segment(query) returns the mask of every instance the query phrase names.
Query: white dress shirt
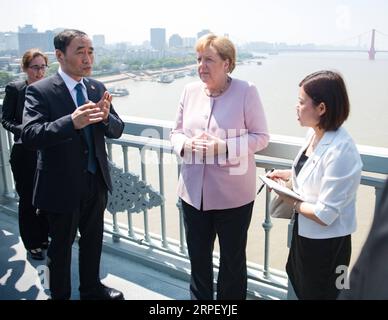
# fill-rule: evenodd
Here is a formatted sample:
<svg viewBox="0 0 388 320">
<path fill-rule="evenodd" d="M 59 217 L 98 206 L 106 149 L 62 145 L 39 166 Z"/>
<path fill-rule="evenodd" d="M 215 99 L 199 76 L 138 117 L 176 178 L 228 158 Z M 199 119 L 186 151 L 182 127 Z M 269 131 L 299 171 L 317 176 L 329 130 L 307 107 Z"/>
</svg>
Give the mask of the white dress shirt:
<svg viewBox="0 0 388 320">
<path fill-rule="evenodd" d="M 68 75 L 59 67 L 58 72 L 60 76 L 61 76 L 67 87 L 71 95 L 76 106 L 78 107 L 76 95 L 76 90 L 75 88 L 78 83 L 80 83 L 82 86 L 82 90 L 85 98 L 85 102 L 86 101 L 90 100 L 88 99 L 86 87 L 83 81 L 83 77 L 80 82 L 78 82 L 72 78 Z"/>
</svg>

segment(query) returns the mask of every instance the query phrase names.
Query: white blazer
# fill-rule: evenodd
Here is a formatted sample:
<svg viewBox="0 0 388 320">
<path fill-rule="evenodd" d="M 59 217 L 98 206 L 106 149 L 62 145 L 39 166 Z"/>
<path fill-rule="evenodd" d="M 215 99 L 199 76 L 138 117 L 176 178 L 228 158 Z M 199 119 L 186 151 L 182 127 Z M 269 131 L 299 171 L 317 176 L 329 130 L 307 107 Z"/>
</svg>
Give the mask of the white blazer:
<svg viewBox="0 0 388 320">
<path fill-rule="evenodd" d="M 314 214 L 328 226 L 323 226 L 307 218 L 300 214 L 298 215 L 299 235 L 307 238 L 318 239 L 332 238 L 347 235 L 353 233 L 356 229 L 356 222 L 355 207 L 357 190 L 360 183 L 362 166 L 362 162 L 355 143 L 345 129 L 342 127 L 335 131 L 329 131 L 325 133 L 313 153 L 302 168 L 297 177 L 295 174 L 295 165 L 308 146 L 314 134 L 313 128 L 308 131 L 306 142 L 302 147 L 293 163 L 292 172 L 294 190 L 302 196 L 306 201 L 315 205 Z"/>
</svg>

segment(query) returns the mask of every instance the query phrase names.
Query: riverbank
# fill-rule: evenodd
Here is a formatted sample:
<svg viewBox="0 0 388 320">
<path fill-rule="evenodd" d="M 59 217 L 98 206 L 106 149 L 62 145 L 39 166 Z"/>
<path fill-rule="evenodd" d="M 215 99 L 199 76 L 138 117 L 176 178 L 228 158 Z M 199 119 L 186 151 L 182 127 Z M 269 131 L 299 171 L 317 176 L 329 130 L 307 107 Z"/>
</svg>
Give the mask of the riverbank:
<svg viewBox="0 0 388 320">
<path fill-rule="evenodd" d="M 129 74 L 123 73 L 121 74 L 112 75 L 106 76 L 102 76 L 94 77 L 95 79 L 104 83 L 105 84 L 120 81 L 121 81 L 132 78 L 128 75 Z"/>
<path fill-rule="evenodd" d="M 195 64 L 177 68 L 165 68 L 152 70 L 148 69 L 140 71 L 126 72 L 118 74 L 106 76 L 95 76 L 94 78 L 106 84 L 110 83 L 117 82 L 129 79 L 136 81 L 160 81 L 163 76 L 167 76 L 173 79 L 182 78 L 186 76 L 192 76 L 196 75 L 197 70 Z"/>
<path fill-rule="evenodd" d="M 182 78 L 186 76 L 197 76 L 197 64 L 192 64 L 181 67 L 173 68 L 149 69 L 127 72 L 125 72 L 118 74 L 106 76 L 95 76 L 94 78 L 106 84 L 109 83 L 121 81 L 129 79 L 136 81 L 155 81 L 159 82 L 170 83 L 174 81 L 174 79 Z M 258 56 L 256 57 L 242 60 L 237 62 L 237 65 L 247 65 L 251 64 L 258 65 L 262 65 L 262 61 L 268 57 L 262 56 Z M 164 79 L 169 79 L 169 81 L 164 81 Z"/>
</svg>

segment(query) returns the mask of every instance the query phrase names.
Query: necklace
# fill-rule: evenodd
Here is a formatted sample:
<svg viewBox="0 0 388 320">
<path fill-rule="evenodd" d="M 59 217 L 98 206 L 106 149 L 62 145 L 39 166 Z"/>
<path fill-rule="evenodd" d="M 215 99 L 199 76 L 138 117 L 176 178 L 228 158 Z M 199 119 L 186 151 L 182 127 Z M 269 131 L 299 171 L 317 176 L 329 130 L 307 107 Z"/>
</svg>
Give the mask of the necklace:
<svg viewBox="0 0 388 320">
<path fill-rule="evenodd" d="M 212 93 L 209 89 L 205 87 L 204 89 L 207 96 L 212 98 L 220 96 L 223 93 L 228 89 L 230 82 L 231 84 L 232 78 L 228 76 L 227 77 L 225 84 L 223 88 Z"/>
</svg>

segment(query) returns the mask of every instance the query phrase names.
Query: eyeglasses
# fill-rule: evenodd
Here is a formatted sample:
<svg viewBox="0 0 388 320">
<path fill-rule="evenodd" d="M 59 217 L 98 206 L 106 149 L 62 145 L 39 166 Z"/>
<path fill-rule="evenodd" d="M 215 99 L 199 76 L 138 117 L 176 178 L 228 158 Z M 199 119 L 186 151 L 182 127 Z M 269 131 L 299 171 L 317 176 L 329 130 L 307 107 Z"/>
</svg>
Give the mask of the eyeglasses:
<svg viewBox="0 0 388 320">
<path fill-rule="evenodd" d="M 31 65 L 33 66 L 29 66 L 29 68 L 35 71 L 37 71 L 41 70 L 45 71 L 48 67 L 47 65 L 40 65 L 42 66 L 36 65 Z"/>
</svg>

